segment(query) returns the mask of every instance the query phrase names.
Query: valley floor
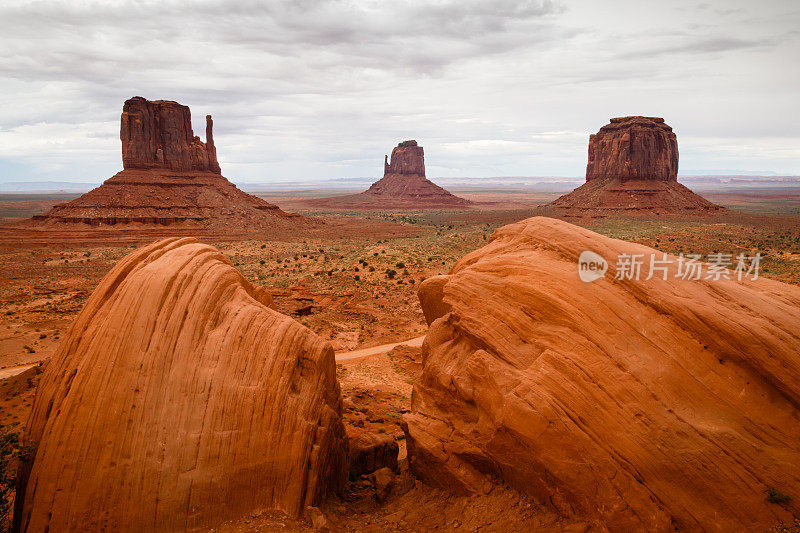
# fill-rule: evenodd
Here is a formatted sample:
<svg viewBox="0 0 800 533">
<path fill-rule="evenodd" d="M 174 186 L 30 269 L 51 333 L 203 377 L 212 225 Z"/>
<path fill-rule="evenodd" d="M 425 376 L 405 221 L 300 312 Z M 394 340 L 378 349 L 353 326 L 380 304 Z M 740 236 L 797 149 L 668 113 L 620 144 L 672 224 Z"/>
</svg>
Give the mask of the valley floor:
<svg viewBox="0 0 800 533">
<path fill-rule="evenodd" d="M 273 296 L 278 310 L 290 315 L 333 344 L 337 353 L 350 355 L 337 359 L 343 394 L 348 401 L 345 424 L 395 436 L 404 452 L 399 416 L 410 408 L 411 382 L 421 366 L 421 339 L 427 328 L 415 291 L 424 278 L 447 272 L 460 257 L 484 245 L 497 227 L 535 215 L 541 194 L 525 203 L 524 195 L 515 192 L 502 209 L 457 211 L 302 212 L 334 217 L 344 225 L 351 221 L 364 230 L 346 235 L 275 241 L 268 238 L 239 240 L 210 239 L 250 281 L 264 286 Z M 137 244 L 99 241 L 31 245 L 0 243 L 0 423 L 16 432 L 24 427 L 40 372 L 36 364 L 48 360 L 91 292 L 116 261 L 132 251 Z M 344 498 L 330 500 L 322 510 L 332 525 L 346 531 L 464 530 L 471 531 L 588 531 L 590 526 L 578 518 L 562 517 L 508 489 L 496 489 L 490 494 L 458 498 L 415 482 L 401 459 L 401 471 L 394 493 L 385 504 L 377 504 L 367 480 L 351 481 Z M 761 253 L 761 276 L 800 285 L 800 212 L 780 195 L 708 197 L 736 209 L 710 220 L 619 218 L 578 221 L 581 225 L 608 236 L 639 242 L 668 253 Z M 302 531 L 311 527 L 308 521 L 291 521 L 276 513 L 262 513 L 226 525 L 218 531 Z M 27 198 L 11 216 L 39 204 Z M 494 192 L 489 200 L 503 203 L 502 195 Z"/>
</svg>

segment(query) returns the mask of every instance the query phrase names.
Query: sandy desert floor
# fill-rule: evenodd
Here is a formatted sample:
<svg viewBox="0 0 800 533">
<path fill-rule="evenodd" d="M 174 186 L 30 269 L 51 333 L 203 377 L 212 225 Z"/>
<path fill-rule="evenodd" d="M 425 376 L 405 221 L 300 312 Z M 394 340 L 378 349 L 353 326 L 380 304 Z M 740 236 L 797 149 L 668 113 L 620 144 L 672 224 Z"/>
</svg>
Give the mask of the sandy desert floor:
<svg viewBox="0 0 800 533">
<path fill-rule="evenodd" d="M 332 343 L 339 354 L 422 337 L 427 329 L 415 292 L 424 278 L 447 272 L 460 257 L 486 243 L 495 228 L 536 214 L 536 205 L 554 197 L 554 193 L 492 192 L 465 194 L 475 201 L 495 202 L 492 208 L 463 211 L 423 211 L 317 212 L 302 210 L 301 214 L 325 216 L 343 226 L 358 226 L 359 231 L 287 241 L 262 239 L 230 240 L 208 237 L 248 279 L 269 289 L 280 311 L 295 318 Z M 454 497 L 415 482 L 405 467 L 400 415 L 410 407 L 411 381 L 421 367 L 419 341 L 363 358 L 364 352 L 337 365 L 346 407 L 345 425 L 393 435 L 400 445 L 401 473 L 395 490 L 387 503 L 377 504 L 367 480 L 351 481 L 344 498 L 328 501 L 322 510 L 333 526 L 346 531 L 462 530 L 471 531 L 587 531 L 590 527 L 578 517 L 562 517 L 508 489 L 497 489 L 486 495 Z M 24 427 L 41 370 L 38 364 L 46 361 L 95 286 L 116 262 L 138 243 L 82 239 L 64 243 L 0 242 L 0 423 L 16 431 Z M 706 194 L 709 199 L 733 209 L 707 220 L 609 218 L 579 222 L 584 226 L 609 236 L 642 243 L 668 253 L 742 253 L 762 255 L 761 276 L 800 285 L 800 193 L 749 192 Z M 308 521 L 290 521 L 278 513 L 265 512 L 225 525 L 219 531 L 303 531 L 311 527 Z M 27 197 L 0 201 L 0 220 L 13 220 L 48 209 L 52 198 Z M 288 194 L 263 197 L 290 210 L 295 196 Z"/>
</svg>

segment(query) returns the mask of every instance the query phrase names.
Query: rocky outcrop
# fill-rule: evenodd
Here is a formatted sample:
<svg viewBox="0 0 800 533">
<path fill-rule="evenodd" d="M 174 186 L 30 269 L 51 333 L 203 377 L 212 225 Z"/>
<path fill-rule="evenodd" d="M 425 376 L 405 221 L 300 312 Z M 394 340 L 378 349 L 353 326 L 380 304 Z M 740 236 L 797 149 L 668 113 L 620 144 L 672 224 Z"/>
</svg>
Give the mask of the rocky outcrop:
<svg viewBox="0 0 800 533">
<path fill-rule="evenodd" d="M 610 531 L 759 531 L 800 512 L 800 385 L 800 288 L 766 279 L 689 281 L 676 276 L 677 259 L 672 256 L 665 279 L 660 271 L 647 281 L 645 266 L 640 279 L 616 279 L 619 254 L 640 254 L 647 263 L 651 253 L 663 260 L 661 252 L 640 245 L 608 238 L 562 221 L 538 217 L 497 229 L 488 245 L 460 259 L 447 276 L 428 279 L 420 286 L 420 301 L 431 324 L 423 346 L 423 371 L 414 384 L 412 412 L 405 416 L 410 467 L 429 483 L 460 492 L 488 491 L 497 479 L 566 513 L 588 516 Z M 578 258 L 583 250 L 592 250 L 608 261 L 608 273 L 589 284 L 578 279 Z M 767 500 L 771 490 L 794 497 L 779 504 Z"/>
<path fill-rule="evenodd" d="M 613 119 L 589 139 L 588 159 L 585 184 L 547 205 L 543 213 L 566 217 L 599 217 L 617 214 L 628 214 L 652 216 L 671 214 L 695 215 L 719 212 L 722 208 L 708 201 L 677 182 L 678 162 L 677 136 L 670 127 L 659 117 L 628 116 Z"/>
<path fill-rule="evenodd" d="M 590 136 L 589 142 L 586 181 L 599 179 L 677 181 L 678 161 L 678 153 L 677 138 L 671 127 L 666 124 L 663 118 L 655 117 L 631 116 L 611 119 L 610 123 L 602 127 L 597 133 Z"/>
<path fill-rule="evenodd" d="M 189 230 L 229 234 L 268 230 L 274 236 L 292 234 L 322 224 L 315 220 L 286 212 L 260 198 L 244 193 L 220 174 L 213 134 L 213 122 L 210 115 L 206 116 L 206 143 L 192 134 L 190 108 L 171 101 L 149 101 L 141 97 L 134 97 L 125 102 L 121 119 L 123 170 L 104 182 L 101 186 L 72 201 L 54 206 L 50 211 L 14 226 L 26 229 L 76 230 L 99 227 L 124 230 L 158 227 L 160 231 L 171 229 L 179 235 Z"/>
<path fill-rule="evenodd" d="M 347 478 L 347 445 L 341 418 L 342 406 L 332 347 L 302 325 L 272 309 L 271 296 L 248 282 L 217 249 L 188 238 L 172 238 L 141 248 L 120 261 L 91 295 L 42 377 L 24 440 L 35 447 L 18 480 L 15 525 L 21 531 L 180 531 L 206 528 L 260 509 L 280 509 L 295 517 L 332 490 L 337 490 Z"/>
<path fill-rule="evenodd" d="M 418 145 L 415 140 L 408 140 L 400 143 L 392 150 L 391 159 L 385 170 L 384 176 L 391 174 L 414 175 L 425 176 L 424 152 L 422 147 Z"/>
<path fill-rule="evenodd" d="M 143 170 L 129 169 L 118 173 L 100 186 L 72 201 L 54 206 L 49 212 L 33 217 L 34 224 L 58 228 L 71 224 L 83 224 L 93 227 L 116 227 L 125 228 L 131 225 L 172 227 L 176 229 L 205 228 L 219 231 L 228 228 L 232 231 L 267 227 L 287 229 L 294 224 L 301 226 L 311 223 L 307 218 L 285 212 L 261 198 L 244 193 L 222 176 L 209 172 L 180 172 L 158 169 Z"/>
<path fill-rule="evenodd" d="M 357 479 L 362 475 L 369 474 L 386 466 L 396 471 L 398 467 L 398 461 L 399 445 L 391 435 L 368 432 L 348 427 L 349 457 L 349 476 L 351 480 Z"/>
<path fill-rule="evenodd" d="M 473 202 L 454 195 L 425 178 L 424 149 L 413 139 L 399 143 L 392 151 L 391 158 L 385 157 L 383 178 L 374 183 L 363 193 L 336 197 L 315 199 L 307 202 L 312 207 L 381 209 L 392 208 L 438 208 L 469 207 Z"/>
<path fill-rule="evenodd" d="M 123 169 L 149 169 L 156 168 L 177 171 L 208 171 L 220 174 L 213 140 L 211 115 L 207 115 L 206 144 L 193 134 L 190 108 L 176 102 L 162 100 L 150 101 L 138 96 L 127 100 L 124 104 L 121 118 L 120 137 L 122 144 Z"/>
</svg>

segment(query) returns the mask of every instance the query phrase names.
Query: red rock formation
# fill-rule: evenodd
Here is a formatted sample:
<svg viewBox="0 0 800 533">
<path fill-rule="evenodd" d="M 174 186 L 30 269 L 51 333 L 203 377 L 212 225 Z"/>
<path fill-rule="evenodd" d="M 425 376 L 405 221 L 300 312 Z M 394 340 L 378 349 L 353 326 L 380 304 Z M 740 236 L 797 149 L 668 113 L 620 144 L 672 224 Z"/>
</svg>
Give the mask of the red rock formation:
<svg viewBox="0 0 800 533">
<path fill-rule="evenodd" d="M 386 168 L 384 176 L 391 174 L 414 175 L 425 176 L 424 152 L 422 147 L 419 146 L 415 140 L 408 140 L 400 143 L 392 150 L 391 159 L 388 168 Z"/>
<path fill-rule="evenodd" d="M 287 213 L 262 199 L 242 192 L 220 174 L 213 136 L 213 122 L 210 115 L 206 116 L 206 143 L 192 134 L 190 108 L 171 101 L 150 101 L 135 96 L 124 103 L 120 134 L 124 169 L 95 189 L 72 201 L 57 205 L 48 212 L 16 225 L 21 228 L 54 229 L 87 225 L 92 227 L 105 226 L 123 230 L 156 225 L 181 231 L 189 229 L 224 232 L 269 230 L 273 234 L 290 233 L 321 224 L 317 221 Z"/>
<path fill-rule="evenodd" d="M 178 171 L 207 171 L 220 173 L 213 141 L 211 116 L 207 115 L 206 144 L 193 134 L 190 109 L 174 101 L 150 101 L 138 96 L 125 101 L 121 118 L 120 138 L 122 142 L 123 168 L 128 169 L 146 169 L 157 168 Z"/>
<path fill-rule="evenodd" d="M 208 171 L 181 172 L 159 169 L 140 170 L 127 169 L 106 180 L 103 185 L 67 203 L 55 205 L 47 214 L 32 217 L 38 226 L 62 227 L 66 224 L 86 224 L 90 226 L 123 226 L 132 224 L 168 226 L 179 228 L 239 229 L 272 227 L 287 228 L 296 223 L 300 225 L 308 223 L 309 219 L 284 212 L 261 198 L 244 193 L 222 176 Z"/>
<path fill-rule="evenodd" d="M 399 143 L 392 151 L 391 160 L 385 156 L 384 177 L 371 185 L 367 191 L 357 194 L 311 200 L 306 203 L 314 207 L 382 209 L 387 208 L 431 208 L 468 207 L 472 202 L 454 195 L 425 178 L 424 150 L 413 139 Z"/>
<path fill-rule="evenodd" d="M 396 471 L 398 467 L 398 460 L 399 446 L 391 435 L 374 433 L 349 427 L 347 433 L 349 445 L 349 476 L 352 481 L 363 475 L 369 474 L 381 468 L 388 467 Z"/>
<path fill-rule="evenodd" d="M 624 253 L 662 256 L 657 250 L 603 236 L 562 221 L 537 217 L 498 229 L 488 245 L 462 258 L 447 275 L 426 280 L 418 290 L 426 318 L 432 322 L 423 346 L 424 368 L 414 384 L 412 412 L 405 417 L 410 465 L 427 482 L 456 491 L 485 491 L 498 479 L 562 511 L 592 518 L 611 531 L 762 531 L 800 511 L 800 379 L 800 288 L 766 279 L 689 281 L 676 278 L 676 257 L 664 281 L 660 272 L 648 281 L 643 267 L 641 280 L 615 280 L 617 256 Z M 586 284 L 578 278 L 578 258 L 583 250 L 593 250 L 609 262 L 604 278 Z M 780 505 L 766 501 L 772 487 L 795 498 Z"/>
<path fill-rule="evenodd" d="M 36 448 L 19 476 L 15 525 L 21 531 L 179 531 L 207 528 L 260 509 L 279 509 L 296 516 L 347 480 L 347 447 L 341 417 L 341 400 L 332 347 L 302 325 L 272 309 L 270 295 L 249 283 L 218 250 L 191 239 L 171 238 L 138 249 L 116 265 L 90 297 L 41 378 L 25 439 Z"/>
<path fill-rule="evenodd" d="M 586 184 L 548 204 L 547 208 L 554 208 L 556 214 L 563 216 L 603 216 L 616 213 L 654 215 L 667 214 L 700 214 L 718 211 L 722 209 L 701 197 L 677 182 L 678 162 L 677 138 L 671 127 L 664 123 L 664 118 L 631 116 L 612 119 L 595 134 L 590 136 L 586 177 Z"/>
<path fill-rule="evenodd" d="M 671 127 L 664 123 L 664 119 L 656 117 L 628 116 L 630 117 L 613 118 L 595 134 L 590 136 L 586 177 L 587 182 L 594 179 L 643 180 L 677 181 L 678 161 L 677 138 Z"/>
</svg>

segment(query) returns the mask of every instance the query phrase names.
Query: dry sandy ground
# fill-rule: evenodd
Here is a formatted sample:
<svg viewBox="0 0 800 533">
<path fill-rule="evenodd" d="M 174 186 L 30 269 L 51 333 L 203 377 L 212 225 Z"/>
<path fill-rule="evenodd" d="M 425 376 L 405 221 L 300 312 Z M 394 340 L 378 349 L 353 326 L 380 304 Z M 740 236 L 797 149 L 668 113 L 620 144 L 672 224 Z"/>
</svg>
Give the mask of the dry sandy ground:
<svg viewBox="0 0 800 533">
<path fill-rule="evenodd" d="M 248 279 L 267 288 L 274 296 L 277 308 L 301 322 L 332 343 L 338 353 L 351 353 L 351 359 L 340 362 L 338 372 L 347 401 L 346 425 L 391 434 L 401 440 L 400 415 L 410 407 L 411 381 L 421 365 L 418 341 L 427 329 L 415 291 L 422 279 L 445 272 L 463 255 L 483 245 L 496 227 L 534 215 L 531 206 L 511 209 L 411 212 L 327 213 L 342 225 L 361 229 L 334 236 L 317 236 L 285 241 L 270 241 L 268 237 L 233 240 L 207 238 L 222 250 Z M 60 242 L 3 242 L 0 231 L 0 373 L 18 365 L 28 366 L 47 359 L 96 284 L 121 257 L 131 252 L 137 242 L 83 238 Z M 343 531 L 463 530 L 468 531 L 585 531 L 587 526 L 576 518 L 560 517 L 509 490 L 498 488 L 489 494 L 458 499 L 413 481 L 403 461 L 396 491 L 385 504 L 377 504 L 367 480 L 351 482 L 343 499 L 333 499 L 322 509 L 330 522 Z M 800 218 L 785 198 L 730 196 L 726 199 L 748 213 L 733 212 L 707 221 L 610 218 L 584 222 L 587 227 L 611 236 L 640 242 L 670 253 L 761 252 L 764 257 L 761 275 L 800 284 Z M 0 423 L 18 431 L 27 419 L 40 370 L 37 365 L 15 376 L 0 377 Z M 262 513 L 226 525 L 222 531 L 306 531 L 310 526 L 309 521 L 291 521 L 275 513 Z M 516 196 L 508 203 L 524 203 L 525 198 Z M 413 338 L 411 346 L 393 346 Z M 363 357 L 379 345 L 378 354 Z"/>
<path fill-rule="evenodd" d="M 589 525 L 577 518 L 561 517 L 510 489 L 498 487 L 487 494 L 459 497 L 429 487 L 414 479 L 408 470 L 400 416 L 410 406 L 411 384 L 416 373 L 421 370 L 421 349 L 400 344 L 389 352 L 345 361 L 336 365 L 346 406 L 345 426 L 392 435 L 400 446 L 400 471 L 392 493 L 386 502 L 378 504 L 372 484 L 365 477 L 348 483 L 343 498 L 331 498 L 321 509 L 334 531 L 379 533 L 389 531 L 467 531 L 500 532 L 516 531 L 577 532 L 592 531 Z M 278 531 L 308 531 L 314 528 L 309 520 L 289 520 L 280 513 L 263 512 L 229 523 L 216 530 L 221 532 Z"/>
</svg>

